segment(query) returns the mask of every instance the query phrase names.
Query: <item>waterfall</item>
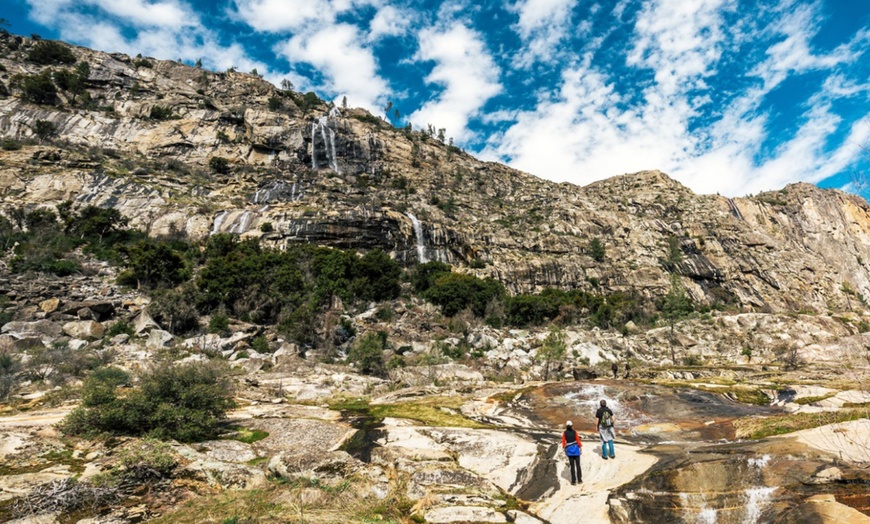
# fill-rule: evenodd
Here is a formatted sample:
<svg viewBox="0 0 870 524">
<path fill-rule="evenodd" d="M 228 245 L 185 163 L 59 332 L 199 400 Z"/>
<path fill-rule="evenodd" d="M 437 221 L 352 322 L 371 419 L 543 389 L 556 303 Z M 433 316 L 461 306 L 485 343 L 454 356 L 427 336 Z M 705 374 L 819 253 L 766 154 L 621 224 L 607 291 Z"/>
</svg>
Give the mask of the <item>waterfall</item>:
<svg viewBox="0 0 870 524">
<path fill-rule="evenodd" d="M 740 220 L 744 220 L 738 208 L 733 200 L 734 199 L 728 198 L 728 201 L 730 209 L 734 217 Z"/>
<path fill-rule="evenodd" d="M 312 170 L 318 169 L 318 162 L 316 141 L 319 133 L 326 156 L 326 160 L 329 167 L 334 170 L 337 174 L 341 174 L 338 164 L 336 151 L 335 138 L 335 132 L 329 125 L 329 121 L 338 117 L 340 113 L 336 108 L 332 108 L 327 115 L 319 117 L 317 121 L 312 124 L 311 136 L 312 146 Z"/>
<path fill-rule="evenodd" d="M 416 239 L 416 246 L 418 257 L 418 263 L 426 263 L 429 261 L 426 257 L 422 225 L 418 219 L 412 213 L 407 213 L 407 216 L 411 219 Z"/>
<path fill-rule="evenodd" d="M 228 215 L 228 211 L 223 211 L 218 214 L 214 220 L 213 227 L 209 235 L 213 235 L 220 232 L 220 228 L 223 223 Z"/>
<path fill-rule="evenodd" d="M 754 524 L 760 521 L 764 510 L 771 498 L 773 493 L 777 488 L 775 487 L 755 487 L 746 489 L 743 497 L 746 509 L 746 515 L 741 523 L 746 524 Z"/>
<path fill-rule="evenodd" d="M 246 232 L 250 223 L 253 212 L 246 210 L 242 214 L 231 231 L 232 233 L 241 234 Z"/>
</svg>

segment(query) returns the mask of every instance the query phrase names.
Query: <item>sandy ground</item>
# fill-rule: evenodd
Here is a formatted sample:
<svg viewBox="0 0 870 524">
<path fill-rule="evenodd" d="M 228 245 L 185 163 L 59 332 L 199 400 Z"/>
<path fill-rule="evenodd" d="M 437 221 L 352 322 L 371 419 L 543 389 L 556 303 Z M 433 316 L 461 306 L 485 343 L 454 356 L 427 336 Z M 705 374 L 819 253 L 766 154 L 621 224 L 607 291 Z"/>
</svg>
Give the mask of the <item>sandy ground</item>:
<svg viewBox="0 0 870 524">
<path fill-rule="evenodd" d="M 811 447 L 828 452 L 845 461 L 861 465 L 870 464 L 870 419 L 861 419 L 854 421 L 833 424 L 801 431 L 787 435 Z"/>
<path fill-rule="evenodd" d="M 607 500 L 611 490 L 631 481 L 654 465 L 657 459 L 651 455 L 640 453 L 639 447 L 619 442 L 615 443 L 616 459 L 601 459 L 599 442 L 584 442 L 581 464 L 583 483 L 572 486 L 570 482 L 570 475 L 567 458 L 559 462 L 558 469 L 560 487 L 552 496 L 531 506 L 530 512 L 554 523 L 582 522 L 590 524 L 609 523 Z"/>
</svg>

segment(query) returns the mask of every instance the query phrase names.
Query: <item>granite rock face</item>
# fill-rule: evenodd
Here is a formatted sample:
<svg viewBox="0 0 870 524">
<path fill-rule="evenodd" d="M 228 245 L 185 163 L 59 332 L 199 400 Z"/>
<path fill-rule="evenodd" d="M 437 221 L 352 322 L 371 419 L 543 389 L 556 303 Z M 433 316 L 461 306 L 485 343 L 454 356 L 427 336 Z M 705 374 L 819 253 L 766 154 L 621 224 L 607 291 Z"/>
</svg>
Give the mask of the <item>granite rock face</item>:
<svg viewBox="0 0 870 524">
<path fill-rule="evenodd" d="M 62 91 L 58 105 L 35 105 L 23 100 L 17 88 L 0 101 L 0 137 L 22 141 L 33 139 L 37 120 L 51 121 L 69 148 L 42 143 L 0 153 L 0 208 L 54 206 L 65 200 L 116 208 L 135 226 L 155 235 L 182 231 L 195 238 L 219 232 L 263 237 L 270 244 L 310 243 L 363 250 L 382 249 L 404 263 L 438 259 L 479 276 L 493 276 L 514 292 L 539 290 L 546 287 L 631 292 L 652 300 L 665 294 L 675 273 L 697 304 L 731 303 L 747 309 L 780 312 L 842 310 L 870 294 L 870 207 L 860 198 L 802 183 L 744 199 L 697 195 L 657 170 L 619 176 L 583 187 L 548 182 L 498 164 L 483 162 L 424 133 L 398 129 L 358 108 L 334 108 L 279 89 L 259 77 L 235 72 L 215 73 L 173 62 L 147 59 L 150 68 L 126 56 L 73 48 L 78 60 L 89 62 L 92 71 L 86 83 L 91 105 L 76 104 Z M 6 69 L 34 75 L 43 68 L 24 59 L 32 42 L 25 38 L 20 48 L 0 58 Z M 605 246 L 604 256 L 593 260 L 588 245 L 596 238 Z M 228 160 L 228 172 L 215 172 L 208 164 L 215 156 Z M 170 109 L 169 118 L 157 118 L 153 108 Z"/>
</svg>

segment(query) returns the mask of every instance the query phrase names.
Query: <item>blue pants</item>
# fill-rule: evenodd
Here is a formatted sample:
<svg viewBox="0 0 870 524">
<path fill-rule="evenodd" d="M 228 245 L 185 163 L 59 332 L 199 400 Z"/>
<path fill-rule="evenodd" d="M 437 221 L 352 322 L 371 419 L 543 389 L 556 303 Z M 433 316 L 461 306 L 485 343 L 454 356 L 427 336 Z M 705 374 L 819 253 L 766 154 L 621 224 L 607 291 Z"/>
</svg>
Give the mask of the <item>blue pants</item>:
<svg viewBox="0 0 870 524">
<path fill-rule="evenodd" d="M 608 441 L 602 441 L 602 457 L 607 459 L 608 455 L 608 447 L 609 449 L 609 457 L 614 458 L 615 456 L 613 440 Z"/>
</svg>

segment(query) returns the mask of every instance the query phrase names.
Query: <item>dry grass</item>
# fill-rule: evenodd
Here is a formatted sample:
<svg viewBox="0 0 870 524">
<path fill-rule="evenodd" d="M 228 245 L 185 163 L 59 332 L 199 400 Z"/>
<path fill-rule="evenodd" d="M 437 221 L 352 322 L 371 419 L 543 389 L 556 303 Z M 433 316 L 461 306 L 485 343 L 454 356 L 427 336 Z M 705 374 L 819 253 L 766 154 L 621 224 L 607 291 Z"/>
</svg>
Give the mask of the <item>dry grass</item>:
<svg viewBox="0 0 870 524">
<path fill-rule="evenodd" d="M 300 478 L 289 482 L 274 483 L 262 489 L 243 491 L 227 490 L 214 495 L 198 497 L 150 522 L 161 524 L 205 524 L 304 523 L 308 524 L 357 523 L 403 524 L 411 521 L 411 504 L 404 498 L 393 495 L 381 500 L 372 496 L 367 481 L 355 479 L 339 481 L 330 484 L 313 479 Z"/>
<path fill-rule="evenodd" d="M 466 417 L 459 412 L 460 407 L 467 401 L 461 397 L 432 397 L 416 399 L 411 401 L 386 404 L 370 404 L 365 400 L 360 399 L 336 402 L 330 405 L 330 409 L 354 411 L 360 413 L 365 413 L 376 418 L 392 417 L 413 420 L 427 426 L 440 427 L 484 428 L 488 426 Z"/>
</svg>

